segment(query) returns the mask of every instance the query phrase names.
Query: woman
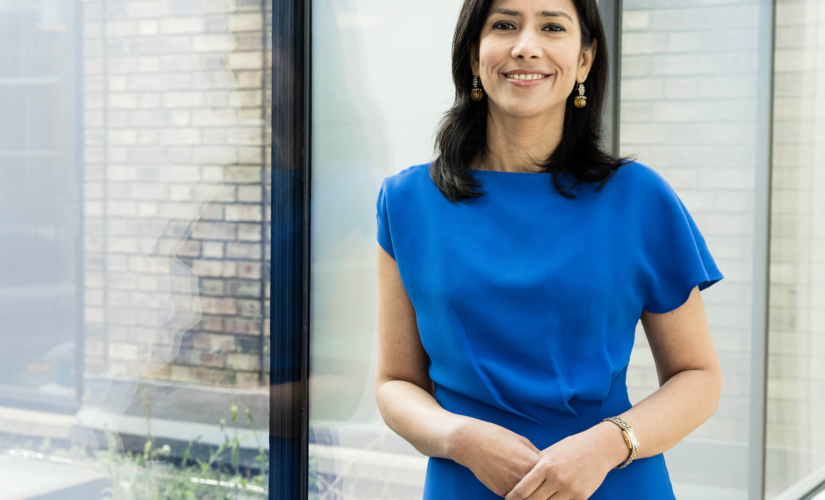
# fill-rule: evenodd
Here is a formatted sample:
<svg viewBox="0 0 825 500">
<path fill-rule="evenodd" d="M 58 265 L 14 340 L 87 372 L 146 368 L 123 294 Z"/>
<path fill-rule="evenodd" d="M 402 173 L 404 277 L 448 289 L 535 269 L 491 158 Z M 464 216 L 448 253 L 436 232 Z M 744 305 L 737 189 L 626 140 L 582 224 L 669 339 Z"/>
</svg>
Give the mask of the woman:
<svg viewBox="0 0 825 500">
<path fill-rule="evenodd" d="M 386 424 L 429 458 L 424 488 L 424 499 L 450 499 L 659 500 L 675 498 L 662 452 L 672 447 L 715 413 L 720 397 L 722 376 L 699 292 L 723 278 L 691 216 L 666 180 L 646 165 L 608 155 L 598 144 L 608 70 L 604 34 L 596 0 L 464 0 L 454 39 L 452 64 L 457 99 L 439 128 L 435 161 L 409 167 L 385 179 L 377 200 L 379 350 L 376 371 L 376 399 Z M 639 320 L 651 344 L 661 388 L 634 406 L 629 402 L 625 376 Z"/>
</svg>

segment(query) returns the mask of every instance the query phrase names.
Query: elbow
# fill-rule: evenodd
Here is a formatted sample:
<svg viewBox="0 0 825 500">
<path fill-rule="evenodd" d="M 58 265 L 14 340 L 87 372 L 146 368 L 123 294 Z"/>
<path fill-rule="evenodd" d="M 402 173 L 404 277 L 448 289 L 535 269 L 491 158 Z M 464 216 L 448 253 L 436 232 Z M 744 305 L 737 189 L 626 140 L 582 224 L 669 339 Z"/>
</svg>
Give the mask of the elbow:
<svg viewBox="0 0 825 500">
<path fill-rule="evenodd" d="M 377 407 L 383 418 L 382 403 L 382 390 L 383 386 L 387 381 L 387 379 L 383 378 L 376 377 L 374 385 L 374 395 Z"/>
<path fill-rule="evenodd" d="M 716 412 L 720 404 L 723 390 L 723 374 L 720 366 L 717 365 L 715 368 L 706 370 L 709 382 L 707 383 L 708 391 L 707 390 L 710 410 L 709 418 Z"/>
</svg>

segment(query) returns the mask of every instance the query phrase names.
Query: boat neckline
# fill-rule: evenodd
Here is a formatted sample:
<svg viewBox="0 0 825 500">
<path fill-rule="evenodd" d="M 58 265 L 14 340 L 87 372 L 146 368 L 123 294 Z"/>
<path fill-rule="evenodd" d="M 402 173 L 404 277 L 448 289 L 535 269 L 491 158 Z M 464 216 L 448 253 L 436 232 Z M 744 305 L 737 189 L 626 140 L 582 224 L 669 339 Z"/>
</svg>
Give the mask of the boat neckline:
<svg viewBox="0 0 825 500">
<path fill-rule="evenodd" d="M 509 172 L 505 171 L 485 170 L 481 170 L 477 169 L 467 168 L 468 171 L 473 172 L 479 172 L 495 174 L 510 175 L 525 175 L 529 176 L 538 175 L 552 175 L 552 172 Z"/>
</svg>

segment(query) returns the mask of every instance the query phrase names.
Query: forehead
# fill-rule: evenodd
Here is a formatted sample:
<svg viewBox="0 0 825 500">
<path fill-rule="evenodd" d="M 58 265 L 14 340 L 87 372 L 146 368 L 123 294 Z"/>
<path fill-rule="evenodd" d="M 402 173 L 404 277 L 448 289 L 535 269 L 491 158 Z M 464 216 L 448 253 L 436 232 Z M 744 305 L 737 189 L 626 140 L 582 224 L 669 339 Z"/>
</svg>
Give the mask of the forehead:
<svg viewBox="0 0 825 500">
<path fill-rule="evenodd" d="M 495 9 L 505 9 L 520 12 L 529 17 L 537 16 L 540 12 L 553 12 L 555 11 L 567 13 L 571 18 L 576 19 L 576 10 L 571 0 L 493 0 L 490 7 L 490 13 Z"/>
</svg>

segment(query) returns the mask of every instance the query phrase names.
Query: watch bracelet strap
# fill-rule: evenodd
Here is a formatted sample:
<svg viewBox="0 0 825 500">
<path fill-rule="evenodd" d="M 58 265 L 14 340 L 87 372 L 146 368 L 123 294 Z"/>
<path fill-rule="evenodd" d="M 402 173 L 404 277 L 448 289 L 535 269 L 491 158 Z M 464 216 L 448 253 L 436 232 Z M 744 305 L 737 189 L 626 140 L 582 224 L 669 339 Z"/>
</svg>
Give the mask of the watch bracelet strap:
<svg viewBox="0 0 825 500">
<path fill-rule="evenodd" d="M 623 431 L 630 430 L 632 431 L 632 427 L 625 421 L 619 417 L 615 416 L 602 419 L 602 421 L 610 421 L 614 423 L 620 427 Z M 635 457 L 638 447 L 636 446 L 629 446 L 629 452 L 628 456 L 625 461 L 618 465 L 613 468 L 615 469 L 620 469 L 625 467 L 632 462 Z"/>
</svg>

